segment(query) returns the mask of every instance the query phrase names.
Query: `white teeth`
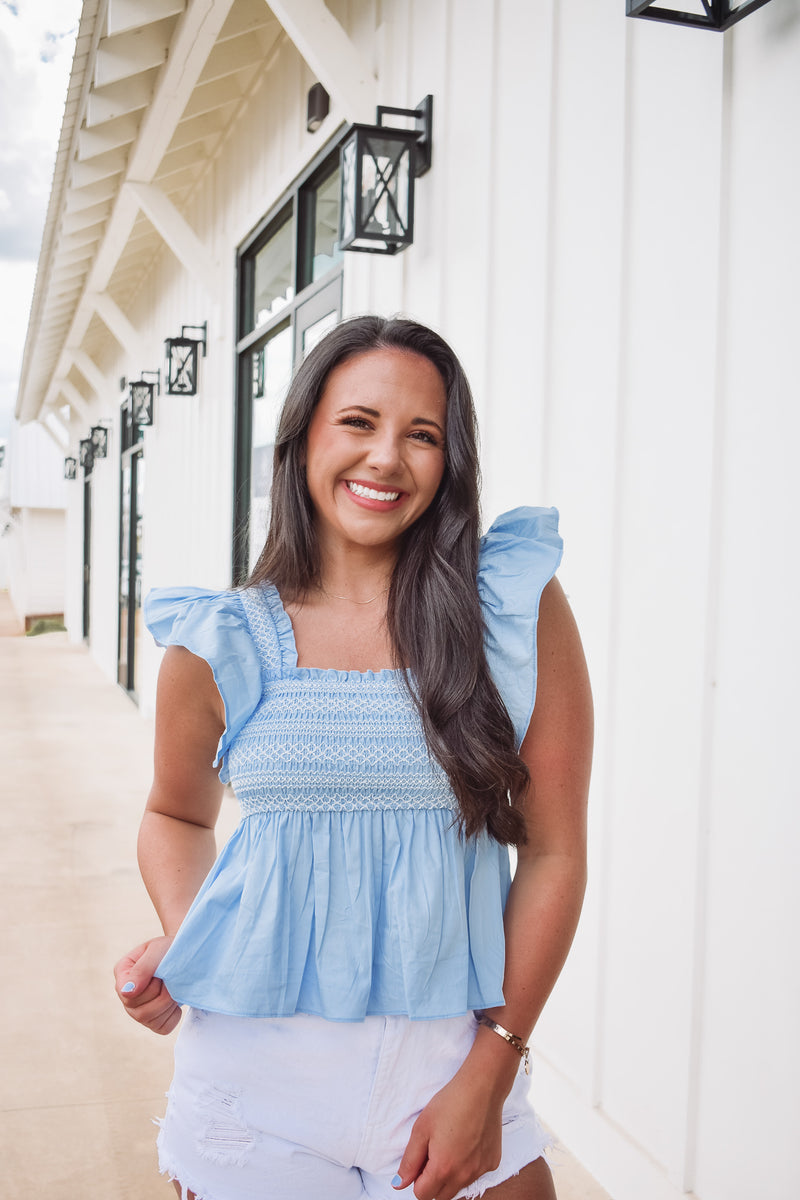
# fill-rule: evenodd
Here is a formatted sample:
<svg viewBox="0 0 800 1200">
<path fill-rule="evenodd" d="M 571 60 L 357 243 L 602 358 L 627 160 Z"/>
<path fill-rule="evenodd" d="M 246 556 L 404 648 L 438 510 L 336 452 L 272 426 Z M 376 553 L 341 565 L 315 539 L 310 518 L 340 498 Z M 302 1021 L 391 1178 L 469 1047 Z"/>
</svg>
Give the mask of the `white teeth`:
<svg viewBox="0 0 800 1200">
<path fill-rule="evenodd" d="M 352 482 L 348 482 L 347 487 L 355 494 L 361 497 L 384 501 L 395 501 L 399 496 L 400 492 L 383 492 Z"/>
</svg>

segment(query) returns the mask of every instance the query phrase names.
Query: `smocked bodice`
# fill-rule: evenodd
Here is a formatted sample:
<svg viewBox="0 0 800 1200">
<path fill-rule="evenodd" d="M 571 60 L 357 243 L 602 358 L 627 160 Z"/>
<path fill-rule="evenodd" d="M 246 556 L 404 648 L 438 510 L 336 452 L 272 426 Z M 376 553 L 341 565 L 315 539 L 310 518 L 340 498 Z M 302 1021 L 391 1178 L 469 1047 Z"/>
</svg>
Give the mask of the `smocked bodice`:
<svg viewBox="0 0 800 1200">
<path fill-rule="evenodd" d="M 284 1016 L 300 1011 L 338 1020 L 358 1020 L 369 1014 L 399 1014 L 429 1019 L 501 1004 L 504 961 L 503 911 L 510 883 L 508 853 L 487 835 L 464 839 L 455 820 L 455 801 L 444 772 L 429 755 L 414 705 L 396 671 L 360 672 L 299 668 L 292 626 L 276 590 L 270 586 L 236 591 L 167 588 L 150 594 L 144 608 L 147 623 L 160 645 L 181 645 L 209 662 L 225 707 L 225 728 L 215 756 L 221 779 L 234 785 L 243 819 L 217 859 L 158 970 L 175 999 L 199 1008 L 243 1016 Z M 521 744 L 533 709 L 536 689 L 536 626 L 540 594 L 558 566 L 561 550 L 555 510 L 520 509 L 499 518 L 482 541 L 478 585 L 484 618 L 486 658 Z"/>
<path fill-rule="evenodd" d="M 455 801 L 444 771 L 428 753 L 419 717 L 398 671 L 361 672 L 299 668 L 292 627 L 275 587 L 267 586 L 241 592 L 242 605 L 260 661 L 262 684 L 261 700 L 229 751 L 226 777 L 234 787 L 244 816 L 260 811 L 350 811 L 390 809 L 451 809 Z"/>
</svg>

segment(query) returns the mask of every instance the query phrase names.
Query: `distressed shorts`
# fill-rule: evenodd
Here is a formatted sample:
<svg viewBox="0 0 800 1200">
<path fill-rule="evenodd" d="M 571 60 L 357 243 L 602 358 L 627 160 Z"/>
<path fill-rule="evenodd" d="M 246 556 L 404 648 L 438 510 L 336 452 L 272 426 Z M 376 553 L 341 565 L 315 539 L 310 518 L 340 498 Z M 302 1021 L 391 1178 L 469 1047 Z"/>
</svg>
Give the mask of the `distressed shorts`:
<svg viewBox="0 0 800 1200">
<path fill-rule="evenodd" d="M 391 1185 L 418 1114 L 432 1096 L 452 1078 L 468 1053 L 478 1026 L 473 1014 L 445 1019 L 413 1022 L 402 1016 L 371 1016 L 360 1022 L 334 1022 L 300 1013 L 287 1018 L 241 1018 L 188 1009 L 175 1046 L 175 1071 L 158 1140 L 159 1168 L 172 1179 L 204 1200 L 413 1200 L 413 1186 L 399 1193 Z M 473 1198 L 514 1175 L 542 1154 L 549 1142 L 528 1101 L 529 1081 L 521 1069 L 504 1107 L 502 1160 L 498 1169 L 481 1177 L 460 1195 Z"/>
</svg>

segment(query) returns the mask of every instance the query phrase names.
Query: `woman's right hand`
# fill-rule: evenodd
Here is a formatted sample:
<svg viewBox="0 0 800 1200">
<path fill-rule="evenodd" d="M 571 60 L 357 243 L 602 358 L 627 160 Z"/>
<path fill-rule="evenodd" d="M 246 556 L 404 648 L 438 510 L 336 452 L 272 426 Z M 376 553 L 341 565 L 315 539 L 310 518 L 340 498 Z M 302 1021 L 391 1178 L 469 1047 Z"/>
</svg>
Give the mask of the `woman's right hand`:
<svg viewBox="0 0 800 1200">
<path fill-rule="evenodd" d="M 168 1034 L 177 1026 L 181 1018 L 181 1008 L 171 996 L 162 980 L 154 974 L 174 939 L 169 936 L 159 936 L 139 945 L 116 964 L 114 970 L 116 989 L 120 999 L 131 1017 L 156 1033 Z"/>
</svg>

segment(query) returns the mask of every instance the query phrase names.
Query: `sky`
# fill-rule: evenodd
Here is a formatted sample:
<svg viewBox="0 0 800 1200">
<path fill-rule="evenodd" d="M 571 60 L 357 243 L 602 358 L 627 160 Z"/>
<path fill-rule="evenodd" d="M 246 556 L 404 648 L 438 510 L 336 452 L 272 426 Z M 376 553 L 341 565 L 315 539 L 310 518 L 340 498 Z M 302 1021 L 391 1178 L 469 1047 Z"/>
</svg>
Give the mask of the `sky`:
<svg viewBox="0 0 800 1200">
<path fill-rule="evenodd" d="M 7 438 L 12 423 L 33 286 L 58 143 L 82 0 L 0 0 L 0 438 Z"/>
</svg>

